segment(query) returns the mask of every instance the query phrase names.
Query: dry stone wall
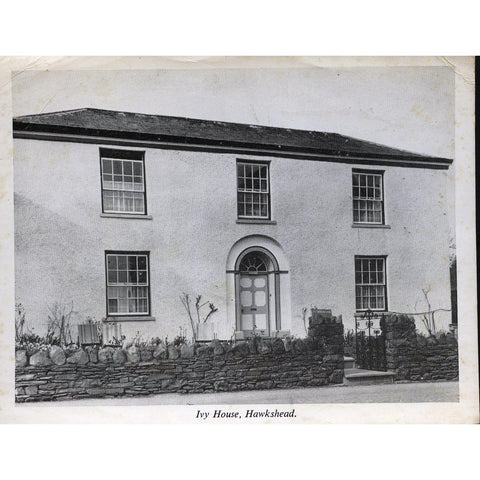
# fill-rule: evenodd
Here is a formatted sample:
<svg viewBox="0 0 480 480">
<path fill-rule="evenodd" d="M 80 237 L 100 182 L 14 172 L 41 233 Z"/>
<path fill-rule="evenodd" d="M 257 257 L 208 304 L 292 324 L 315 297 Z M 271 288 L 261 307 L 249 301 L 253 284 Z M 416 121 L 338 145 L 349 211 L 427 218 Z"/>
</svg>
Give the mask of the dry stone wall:
<svg viewBox="0 0 480 480">
<path fill-rule="evenodd" d="M 191 393 L 304 387 L 343 383 L 343 325 L 333 317 L 328 323 L 317 322 L 311 325 L 308 339 L 255 339 L 231 344 L 214 341 L 208 344 L 184 345 L 180 348 L 165 345 L 122 348 L 90 348 L 67 351 L 57 346 L 31 354 L 23 350 L 16 350 L 16 402 L 22 402 L 87 398 L 99 398 L 130 397 L 171 392 Z"/>
<path fill-rule="evenodd" d="M 450 334 L 441 334 L 437 337 L 426 338 L 416 333 L 415 321 L 410 316 L 390 314 L 385 316 L 381 326 L 385 336 L 387 369 L 396 373 L 395 380 L 423 381 L 438 380 L 453 380 L 458 379 L 458 345 L 454 335 Z"/>
</svg>

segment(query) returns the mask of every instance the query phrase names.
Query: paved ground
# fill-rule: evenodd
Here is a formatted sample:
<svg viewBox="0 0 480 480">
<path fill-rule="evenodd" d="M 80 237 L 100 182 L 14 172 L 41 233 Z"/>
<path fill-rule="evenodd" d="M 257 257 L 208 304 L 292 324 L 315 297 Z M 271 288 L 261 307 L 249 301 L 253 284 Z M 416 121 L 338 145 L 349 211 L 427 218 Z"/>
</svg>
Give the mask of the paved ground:
<svg viewBox="0 0 480 480">
<path fill-rule="evenodd" d="M 142 405 L 205 405 L 234 404 L 286 404 L 351 403 L 387 403 L 458 402 L 458 382 L 434 382 L 430 383 L 405 383 L 381 385 L 333 386 L 276 390 L 267 390 L 195 394 L 164 394 L 146 397 L 110 399 L 91 399 L 62 402 L 62 406 L 68 404 L 76 406 L 112 405 L 125 405 L 129 404 Z M 58 405 L 60 402 L 40 402 L 44 405 Z M 41 403 L 23 404 L 25 405 L 37 405 Z"/>
</svg>

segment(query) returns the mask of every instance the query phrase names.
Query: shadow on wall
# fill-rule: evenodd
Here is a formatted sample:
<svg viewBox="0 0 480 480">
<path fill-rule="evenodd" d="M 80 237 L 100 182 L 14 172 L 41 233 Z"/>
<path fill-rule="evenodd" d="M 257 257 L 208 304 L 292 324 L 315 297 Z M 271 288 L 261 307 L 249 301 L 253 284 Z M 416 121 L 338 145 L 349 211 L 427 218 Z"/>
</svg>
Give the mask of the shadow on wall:
<svg viewBox="0 0 480 480">
<path fill-rule="evenodd" d="M 46 332 L 49 312 L 49 307 L 57 302 L 61 304 L 73 303 L 76 314 L 72 316 L 72 322 L 76 323 L 87 314 L 97 311 L 99 305 L 103 305 L 103 293 L 96 288 L 97 279 L 87 265 L 96 260 L 93 252 L 98 252 L 99 259 L 103 262 L 103 249 L 102 238 L 94 231 L 88 231 L 67 218 L 39 205 L 22 195 L 14 194 L 15 216 L 15 294 L 16 302 L 22 302 L 28 315 L 28 320 L 37 333 L 43 336 Z M 92 257 L 86 258 L 85 251 L 92 252 Z M 72 283 L 72 278 L 78 278 L 78 284 Z M 82 244 L 82 249 L 75 248 Z"/>
</svg>

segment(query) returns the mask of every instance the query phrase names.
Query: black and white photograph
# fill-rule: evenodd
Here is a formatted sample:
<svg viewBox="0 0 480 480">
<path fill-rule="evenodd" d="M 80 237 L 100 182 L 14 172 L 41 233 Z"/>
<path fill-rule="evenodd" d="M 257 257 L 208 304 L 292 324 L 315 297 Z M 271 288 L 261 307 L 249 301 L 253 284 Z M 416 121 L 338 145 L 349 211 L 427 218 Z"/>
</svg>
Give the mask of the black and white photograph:
<svg viewBox="0 0 480 480">
<path fill-rule="evenodd" d="M 305 406 L 388 404 L 419 405 L 429 411 L 441 404 L 459 406 L 462 377 L 462 334 L 475 328 L 475 319 L 462 314 L 458 299 L 456 178 L 466 170 L 456 159 L 456 76 L 452 68 L 433 59 L 423 63 L 330 64 L 261 60 L 190 67 L 180 64 L 150 68 L 28 69 L 11 74 L 14 217 L 15 409 L 78 407 L 117 406 L 187 406 L 190 420 L 302 420 Z"/>
</svg>

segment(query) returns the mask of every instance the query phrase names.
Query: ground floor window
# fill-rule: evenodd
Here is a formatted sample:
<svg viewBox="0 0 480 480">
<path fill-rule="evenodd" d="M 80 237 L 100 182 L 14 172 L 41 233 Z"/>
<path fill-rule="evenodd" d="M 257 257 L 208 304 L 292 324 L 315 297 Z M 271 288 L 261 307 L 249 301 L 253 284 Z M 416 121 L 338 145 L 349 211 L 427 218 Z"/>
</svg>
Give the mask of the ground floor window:
<svg viewBox="0 0 480 480">
<path fill-rule="evenodd" d="M 386 283 L 386 275 L 385 271 L 386 263 L 386 257 L 380 256 L 355 256 L 355 274 L 356 296 L 356 310 L 361 311 L 370 310 L 383 311 L 387 310 Z"/>
<path fill-rule="evenodd" d="M 106 252 L 107 294 L 107 316 L 133 315 L 150 315 L 150 309 L 149 255 L 149 252 Z"/>
</svg>

